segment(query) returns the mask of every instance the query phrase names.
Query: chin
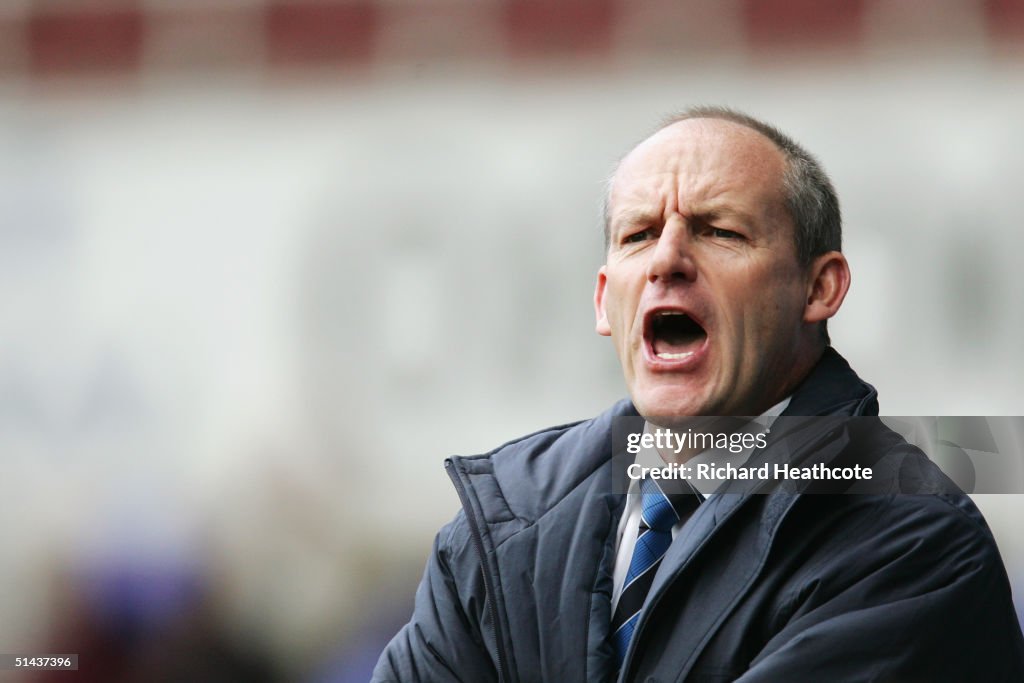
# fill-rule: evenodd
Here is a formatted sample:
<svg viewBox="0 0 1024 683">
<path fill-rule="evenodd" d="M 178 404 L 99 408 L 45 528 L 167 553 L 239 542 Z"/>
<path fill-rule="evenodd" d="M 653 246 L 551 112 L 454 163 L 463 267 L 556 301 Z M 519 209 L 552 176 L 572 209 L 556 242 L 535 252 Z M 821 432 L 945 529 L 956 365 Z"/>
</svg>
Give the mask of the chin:
<svg viewBox="0 0 1024 683">
<path fill-rule="evenodd" d="M 671 386 L 649 387 L 633 392 L 633 402 L 639 413 L 646 418 L 656 418 L 660 417 L 673 418 L 708 415 L 708 402 L 694 390 L 688 390 L 678 385 Z"/>
</svg>

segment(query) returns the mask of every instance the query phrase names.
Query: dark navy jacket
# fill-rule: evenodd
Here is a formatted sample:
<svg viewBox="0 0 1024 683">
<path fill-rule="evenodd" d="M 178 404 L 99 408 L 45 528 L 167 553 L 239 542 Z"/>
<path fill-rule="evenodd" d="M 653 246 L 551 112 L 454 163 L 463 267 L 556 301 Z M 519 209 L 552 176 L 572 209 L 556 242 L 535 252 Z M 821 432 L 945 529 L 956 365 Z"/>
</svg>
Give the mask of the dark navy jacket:
<svg viewBox="0 0 1024 683">
<path fill-rule="evenodd" d="M 757 494 L 742 486 L 706 501 L 680 531 L 658 570 L 619 680 L 656 682 L 923 681 L 1024 681 L 1024 640 L 1012 606 L 1007 576 L 992 536 L 976 506 L 916 450 L 887 428 L 867 429 L 848 417 L 878 414 L 876 393 L 831 349 L 795 393 L 784 415 L 829 415 L 839 420 L 824 440 L 819 430 L 796 431 L 789 447 L 806 461 L 844 462 L 854 450 L 889 474 L 891 490 L 869 495 Z M 481 683 L 611 681 L 616 675 L 609 633 L 616 530 L 626 498 L 611 484 L 619 459 L 612 456 L 611 422 L 616 416 L 637 414 L 626 400 L 595 419 L 541 431 L 479 456 L 450 458 L 446 464 L 464 508 L 439 534 L 417 595 L 413 618 L 386 647 L 372 681 Z M 897 493 L 909 481 L 921 496 Z"/>
</svg>

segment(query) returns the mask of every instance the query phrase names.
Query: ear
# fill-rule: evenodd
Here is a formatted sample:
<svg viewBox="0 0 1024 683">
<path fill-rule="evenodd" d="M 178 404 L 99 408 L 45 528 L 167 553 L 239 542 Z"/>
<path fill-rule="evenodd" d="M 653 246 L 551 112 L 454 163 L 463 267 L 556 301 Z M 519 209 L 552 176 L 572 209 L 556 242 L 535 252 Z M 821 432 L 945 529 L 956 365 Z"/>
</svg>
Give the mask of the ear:
<svg viewBox="0 0 1024 683">
<path fill-rule="evenodd" d="M 594 302 L 596 321 L 596 331 L 599 335 L 606 336 L 611 336 L 611 329 L 607 317 L 605 306 L 605 298 L 607 283 L 606 266 L 601 266 L 598 273 L 594 296 Z"/>
<path fill-rule="evenodd" d="M 808 323 L 822 322 L 834 316 L 842 304 L 850 285 L 851 277 L 849 266 L 843 254 L 835 250 L 817 257 L 809 269 L 808 291 L 803 320 Z"/>
</svg>

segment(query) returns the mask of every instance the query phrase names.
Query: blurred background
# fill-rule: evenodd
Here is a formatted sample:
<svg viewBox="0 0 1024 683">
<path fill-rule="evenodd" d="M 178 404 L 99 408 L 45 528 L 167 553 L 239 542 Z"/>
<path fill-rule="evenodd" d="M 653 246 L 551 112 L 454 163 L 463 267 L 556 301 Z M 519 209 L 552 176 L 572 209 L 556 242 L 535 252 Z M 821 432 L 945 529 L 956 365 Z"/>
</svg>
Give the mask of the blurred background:
<svg viewBox="0 0 1024 683">
<path fill-rule="evenodd" d="M 365 681 L 381 648 L 406 618 L 434 533 L 459 507 L 441 462 L 446 455 L 478 453 L 528 431 L 596 414 L 625 393 L 611 344 L 593 333 L 592 287 L 603 254 L 599 208 L 603 181 L 617 158 L 668 113 L 692 104 L 729 104 L 776 123 L 820 156 L 842 199 L 854 288 L 831 328 L 834 344 L 880 392 L 882 411 L 891 415 L 1023 415 L 1024 407 L 1021 197 L 1024 191 L 1024 0 L 643 0 L 125 0 L 4 0 L 0 5 L 0 479 L 5 483 L 0 526 L 0 652 L 79 652 L 82 670 L 3 680 Z M 1018 531 L 1024 496 L 976 495 L 996 534 L 1024 614 L 1024 541 Z"/>
</svg>

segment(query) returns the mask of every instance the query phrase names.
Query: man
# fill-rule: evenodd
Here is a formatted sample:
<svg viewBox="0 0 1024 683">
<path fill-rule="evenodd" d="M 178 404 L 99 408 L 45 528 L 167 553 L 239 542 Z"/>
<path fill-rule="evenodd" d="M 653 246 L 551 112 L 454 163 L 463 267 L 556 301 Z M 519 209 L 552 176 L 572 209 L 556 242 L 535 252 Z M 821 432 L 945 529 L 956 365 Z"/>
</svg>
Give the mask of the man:
<svg viewBox="0 0 1024 683">
<path fill-rule="evenodd" d="M 999 553 L 979 511 L 913 448 L 868 416 L 877 414 L 876 394 L 829 345 L 825 322 L 839 310 L 850 283 L 849 267 L 840 250 L 840 210 L 831 184 L 813 157 L 776 129 L 732 110 L 697 107 L 673 119 L 623 158 L 610 184 L 606 210 L 606 262 L 599 270 L 595 295 L 597 333 L 612 337 L 631 397 L 597 418 L 533 433 L 484 455 L 445 462 L 464 508 L 437 537 L 410 623 L 388 645 L 374 674 L 374 681 L 805 681 L 1024 681 L 1024 646 Z M 830 421 L 827 438 L 798 424 L 743 454 L 753 465 L 783 449 L 790 460 L 829 464 L 865 459 L 886 475 L 880 488 L 891 495 L 817 495 L 796 490 L 763 494 L 730 481 L 709 496 L 668 492 L 648 478 L 631 484 L 629 497 L 617 483 L 630 462 L 611 435 L 617 422 L 639 413 L 649 424 L 675 427 L 687 416 L 755 416 L 782 421 L 801 415 Z"/>
</svg>

